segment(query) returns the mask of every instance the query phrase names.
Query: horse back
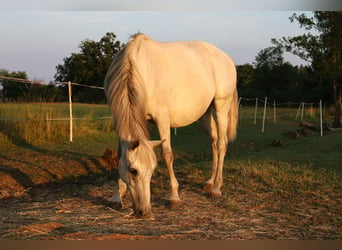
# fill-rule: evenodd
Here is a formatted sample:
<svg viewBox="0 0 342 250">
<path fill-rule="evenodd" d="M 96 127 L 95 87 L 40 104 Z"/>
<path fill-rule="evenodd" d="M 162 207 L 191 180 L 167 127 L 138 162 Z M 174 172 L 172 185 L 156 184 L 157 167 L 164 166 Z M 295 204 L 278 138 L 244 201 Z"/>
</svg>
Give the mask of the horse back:
<svg viewBox="0 0 342 250">
<path fill-rule="evenodd" d="M 187 125 L 199 119 L 208 109 L 214 98 L 226 98 L 233 96 L 236 86 L 236 73 L 234 64 L 228 55 L 218 48 L 206 42 L 198 41 L 170 42 L 165 43 L 161 42 L 157 42 L 144 36 L 137 44 L 132 56 L 144 82 L 146 93 L 146 112 L 150 118 L 159 117 L 161 112 L 168 114 L 171 124 L 175 127 Z"/>
</svg>

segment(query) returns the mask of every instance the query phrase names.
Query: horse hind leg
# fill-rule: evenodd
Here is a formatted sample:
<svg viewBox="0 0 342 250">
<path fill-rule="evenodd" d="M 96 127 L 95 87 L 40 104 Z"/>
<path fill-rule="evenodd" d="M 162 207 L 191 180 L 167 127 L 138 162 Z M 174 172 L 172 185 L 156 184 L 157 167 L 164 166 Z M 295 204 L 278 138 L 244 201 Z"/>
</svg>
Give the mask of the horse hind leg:
<svg viewBox="0 0 342 250">
<path fill-rule="evenodd" d="M 221 196 L 221 192 L 220 189 L 223 183 L 223 178 L 222 176 L 224 160 L 227 151 L 228 141 L 228 121 L 229 121 L 228 117 L 228 113 L 230 106 L 228 101 L 224 99 L 215 100 L 215 105 L 217 121 L 218 140 L 217 144 L 218 148 L 218 153 L 217 168 L 214 179 L 214 183 L 212 188 L 210 192 L 213 197 Z"/>
<path fill-rule="evenodd" d="M 205 192 L 210 192 L 214 184 L 214 181 L 217 173 L 218 159 L 218 153 L 217 144 L 218 140 L 217 129 L 216 121 L 215 120 L 212 112 L 212 108 L 209 108 L 207 112 L 199 119 L 200 123 L 204 129 L 205 129 L 209 136 L 211 140 L 212 152 L 212 171 L 211 176 L 209 180 L 205 182 L 204 189 Z"/>
</svg>

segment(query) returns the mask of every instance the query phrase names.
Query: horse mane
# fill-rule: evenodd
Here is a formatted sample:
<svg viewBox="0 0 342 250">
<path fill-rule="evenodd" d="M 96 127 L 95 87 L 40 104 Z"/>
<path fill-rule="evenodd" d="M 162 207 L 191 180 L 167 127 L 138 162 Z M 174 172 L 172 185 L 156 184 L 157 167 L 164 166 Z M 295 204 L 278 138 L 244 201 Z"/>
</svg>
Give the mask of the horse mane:
<svg viewBox="0 0 342 250">
<path fill-rule="evenodd" d="M 106 96 L 112 112 L 117 133 L 121 139 L 132 141 L 132 140 L 143 139 L 149 139 L 149 135 L 145 113 L 145 109 L 144 104 L 146 95 L 142 85 L 142 79 L 131 56 L 132 50 L 134 50 L 140 38 L 148 38 L 144 35 L 139 33 L 132 36 L 130 40 L 123 49 L 116 54 L 113 61 L 106 74 L 104 87 Z"/>
</svg>

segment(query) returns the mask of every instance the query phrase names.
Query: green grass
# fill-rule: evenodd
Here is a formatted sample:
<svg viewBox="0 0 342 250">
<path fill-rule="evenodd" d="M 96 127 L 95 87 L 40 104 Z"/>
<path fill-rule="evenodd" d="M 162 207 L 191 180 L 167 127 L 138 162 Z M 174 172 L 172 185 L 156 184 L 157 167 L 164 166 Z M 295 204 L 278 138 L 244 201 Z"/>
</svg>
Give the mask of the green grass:
<svg viewBox="0 0 342 250">
<path fill-rule="evenodd" d="M 316 132 L 309 132 L 309 135 L 300 137 L 296 140 L 288 138 L 282 133 L 298 128 L 297 123 L 291 122 L 279 124 L 268 124 L 265 133 L 260 133 L 260 124 L 255 124 L 241 123 L 238 132 L 238 137 L 234 142 L 229 144 L 229 148 L 225 163 L 224 173 L 226 179 L 230 179 L 246 185 L 251 182 L 266 189 L 271 189 L 277 191 L 285 190 L 298 191 L 299 189 L 306 190 L 319 189 L 322 185 L 327 188 L 334 188 L 340 181 L 342 170 L 342 156 L 339 149 L 342 148 L 342 131 L 336 132 L 330 132 L 322 137 Z M 173 142 L 173 146 L 176 156 L 175 168 L 181 173 L 188 174 L 192 171 L 203 170 L 196 175 L 209 177 L 211 166 L 211 150 L 208 139 L 199 126 L 195 124 L 193 126 L 177 130 L 177 136 L 172 136 Z M 272 142 L 275 138 L 281 140 L 281 146 L 277 147 L 272 146 Z M 255 190 L 249 186 L 250 190 Z M 187 170 L 183 171 L 184 166 Z"/>
<path fill-rule="evenodd" d="M 37 144 L 51 142 L 66 141 L 69 137 L 69 104 L 49 104 L 35 103 L 33 104 L 0 104 L 0 145 L 18 144 L 22 143 Z M 112 123 L 111 119 L 100 119 L 104 117 L 110 117 L 110 112 L 107 105 L 97 105 L 73 104 L 73 134 L 75 138 L 81 138 L 97 132 L 108 132 L 112 130 Z"/>
<path fill-rule="evenodd" d="M 170 232 L 177 232 L 177 228 L 181 228 L 182 236 L 185 227 L 197 229 L 209 222 L 202 232 L 208 232 L 214 227 L 223 234 L 235 232 L 236 238 L 297 239 L 341 239 L 341 219 L 342 131 L 326 132 L 322 138 L 318 132 L 309 131 L 307 136 L 300 136 L 297 140 L 286 137 L 284 132 L 297 130 L 299 122 L 294 120 L 296 110 L 283 110 L 290 114 L 279 118 L 275 125 L 271 114 L 266 121 L 265 132 L 261 133 L 261 119 L 257 118 L 257 124 L 253 124 L 253 118 L 243 117 L 253 113 L 253 108 L 244 108 L 239 110 L 241 115 L 236 141 L 230 143 L 223 171 L 222 197 L 215 199 L 208 199 L 202 188 L 205 181 L 209 178 L 211 170 L 211 149 L 209 139 L 198 123 L 182 128 L 177 129 L 177 136 L 172 131 L 172 147 L 175 155 L 174 170 L 180 185 L 179 192 L 184 204 L 181 211 L 165 211 L 160 201 L 167 198 L 170 193 L 168 172 L 160 156 L 160 149 L 156 149 L 159 165 L 152 178 L 151 187 L 152 198 L 154 202 L 153 209 L 159 220 L 150 222 L 158 228 L 157 236 L 162 228 L 169 228 Z M 96 191 L 96 208 L 100 199 L 110 197 L 115 180 L 118 176 L 117 170 L 102 161 L 101 156 L 108 147 L 117 148 L 117 137 L 109 120 L 100 120 L 95 118 L 111 115 L 106 105 L 74 105 L 74 116 L 84 119 L 75 121 L 74 142 L 69 142 L 69 121 L 54 122 L 43 121 L 47 115 L 53 118 L 68 117 L 68 106 L 64 104 L 0 104 L 0 118 L 9 117 L 20 119 L 30 119 L 35 121 L 0 121 L 0 197 L 24 197 L 31 194 L 31 190 L 38 195 L 28 198 L 34 202 L 34 212 L 37 207 L 37 200 L 48 199 L 48 204 L 53 204 L 49 195 L 61 190 L 63 199 L 70 202 L 70 187 L 77 200 L 77 205 L 82 200 L 86 201 L 85 207 L 89 205 L 89 193 Z M 160 139 L 154 125 L 149 124 L 152 139 Z M 100 224 L 110 226 L 111 233 L 114 221 L 122 226 L 122 220 L 117 220 L 110 214 L 111 223 Z M 124 224 L 131 223 L 135 231 L 138 221 L 124 218 Z M 304 118 L 317 124 L 318 118 L 309 116 Z M 42 188 L 51 186 L 51 182 L 55 183 L 49 191 L 41 192 Z M 272 146 L 273 140 L 280 140 L 280 147 Z M 144 229 L 150 231 L 151 225 L 144 221 Z M 159 224 L 162 218 L 170 218 L 163 224 Z M 39 218 L 47 218 L 40 216 L 43 210 L 39 210 Z M 89 214 L 92 220 L 98 216 Z M 53 214 L 48 206 L 48 215 Z M 121 211 L 114 214 L 121 217 Z M 15 200 L 14 204 L 23 204 Z"/>
<path fill-rule="evenodd" d="M 339 151 L 342 147 L 342 132 L 328 132 L 322 137 L 316 132 L 311 132 L 306 136 L 302 136 L 297 140 L 286 137 L 284 132 L 298 128 L 298 121 L 294 120 L 293 114 L 297 110 L 285 110 L 293 113 L 278 119 L 276 124 L 273 123 L 273 117 L 266 119 L 265 132 L 261 133 L 261 120 L 257 119 L 257 124 L 253 124 L 253 119 L 245 118 L 250 113 L 254 113 L 253 108 L 240 109 L 241 117 L 236 141 L 230 143 L 225 163 L 225 174 L 228 179 L 234 176 L 239 179 L 255 177 L 255 179 L 269 187 L 280 185 L 291 187 L 296 187 L 298 183 L 309 188 L 311 184 L 328 182 L 330 186 L 334 186 L 340 176 L 342 168 L 342 155 Z M 99 120 L 98 118 L 111 115 L 107 105 L 91 105 L 73 104 L 74 117 L 83 118 L 74 122 L 74 142 L 70 143 L 68 139 L 69 133 L 69 121 L 46 121 L 46 119 L 68 117 L 69 113 L 67 104 L 0 104 L 0 117 L 17 119 L 13 121 L 0 120 L 0 147 L 6 150 L 18 150 L 18 148 L 40 148 L 50 152 L 67 150 L 76 154 L 96 157 L 101 155 L 108 146 L 116 149 L 117 139 L 112 127 L 111 119 Z M 208 137 L 197 122 L 187 127 L 177 129 L 177 136 L 172 131 L 172 145 L 175 156 L 175 168 L 179 175 L 198 183 L 208 178 L 211 168 L 211 149 Z M 157 129 L 153 125 L 149 125 L 152 139 L 158 139 Z M 275 147 L 270 144 L 276 139 L 281 141 L 281 147 Z M 161 160 L 159 171 L 166 173 Z M 160 160 L 160 151 L 156 150 L 157 154 Z M 313 117 L 313 121 L 318 121 Z"/>
</svg>

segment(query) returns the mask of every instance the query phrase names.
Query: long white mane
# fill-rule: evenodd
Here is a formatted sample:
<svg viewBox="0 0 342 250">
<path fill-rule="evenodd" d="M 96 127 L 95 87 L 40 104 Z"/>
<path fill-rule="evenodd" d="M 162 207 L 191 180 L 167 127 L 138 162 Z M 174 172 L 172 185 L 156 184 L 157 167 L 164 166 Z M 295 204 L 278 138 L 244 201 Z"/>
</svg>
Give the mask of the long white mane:
<svg viewBox="0 0 342 250">
<path fill-rule="evenodd" d="M 106 96 L 112 112 L 117 132 L 120 138 L 128 140 L 144 139 L 148 139 L 149 135 L 145 115 L 145 106 L 144 108 L 145 93 L 141 83 L 142 80 L 133 61 L 130 57 L 130 52 L 137 42 L 138 34 L 132 36 L 132 40 L 116 55 L 105 77 L 105 85 L 104 85 Z"/>
</svg>

